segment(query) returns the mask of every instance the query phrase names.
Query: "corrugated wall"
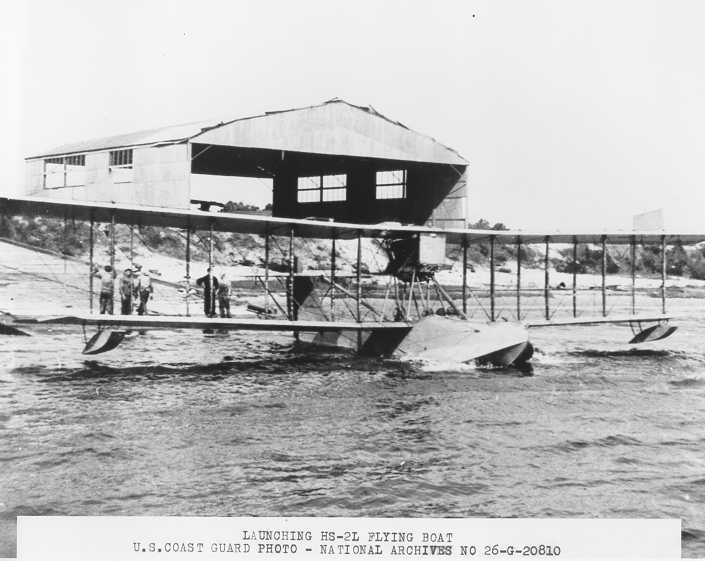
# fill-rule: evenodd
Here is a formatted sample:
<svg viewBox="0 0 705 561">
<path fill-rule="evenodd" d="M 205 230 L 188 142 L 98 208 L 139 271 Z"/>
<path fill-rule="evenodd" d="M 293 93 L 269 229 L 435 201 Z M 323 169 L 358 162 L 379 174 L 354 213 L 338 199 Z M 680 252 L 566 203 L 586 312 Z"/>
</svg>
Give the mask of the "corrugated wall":
<svg viewBox="0 0 705 561">
<path fill-rule="evenodd" d="M 126 203 L 139 205 L 189 208 L 190 194 L 190 160 L 188 143 L 162 147 L 134 147 L 133 152 L 133 164 L 132 173 L 111 173 L 109 163 L 109 151 L 92 152 L 85 155 L 85 185 L 61 187 L 49 189 L 43 188 L 43 177 L 44 163 L 43 159 L 26 161 L 26 194 L 68 200 Z"/>
</svg>

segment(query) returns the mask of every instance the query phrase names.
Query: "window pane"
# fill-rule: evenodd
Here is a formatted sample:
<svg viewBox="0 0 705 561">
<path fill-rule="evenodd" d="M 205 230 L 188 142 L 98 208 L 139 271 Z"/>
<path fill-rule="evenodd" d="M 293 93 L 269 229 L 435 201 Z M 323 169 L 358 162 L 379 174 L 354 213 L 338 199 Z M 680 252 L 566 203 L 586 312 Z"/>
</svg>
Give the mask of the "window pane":
<svg viewBox="0 0 705 561">
<path fill-rule="evenodd" d="M 376 175 L 377 183 L 378 185 L 391 184 L 397 184 L 406 183 L 406 170 L 392 170 L 390 171 L 378 171 Z"/>
<path fill-rule="evenodd" d="M 334 201 L 346 201 L 346 188 L 344 187 L 342 188 L 328 188 L 323 190 L 323 202 Z"/>
<path fill-rule="evenodd" d="M 131 166 L 133 162 L 133 149 L 122 150 L 110 151 L 109 156 L 109 166 Z"/>
<path fill-rule="evenodd" d="M 402 199 L 406 197 L 406 192 L 405 185 L 378 185 L 376 188 L 376 199 Z"/>
<path fill-rule="evenodd" d="M 298 177 L 298 189 L 316 189 L 320 188 L 320 176 L 307 176 L 303 177 Z"/>
<path fill-rule="evenodd" d="M 323 175 L 323 187 L 325 188 L 346 187 L 346 174 L 340 174 L 336 175 Z"/>
<path fill-rule="evenodd" d="M 315 189 L 311 190 L 299 190 L 297 194 L 297 201 L 300 203 L 305 203 L 320 202 L 320 193 L 321 193 L 319 189 Z"/>
</svg>

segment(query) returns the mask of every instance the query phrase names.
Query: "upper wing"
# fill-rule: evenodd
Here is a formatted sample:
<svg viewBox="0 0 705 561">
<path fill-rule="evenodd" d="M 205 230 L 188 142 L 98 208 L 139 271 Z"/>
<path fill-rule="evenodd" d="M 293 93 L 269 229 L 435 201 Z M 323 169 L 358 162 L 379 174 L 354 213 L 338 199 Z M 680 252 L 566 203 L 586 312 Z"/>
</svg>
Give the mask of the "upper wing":
<svg viewBox="0 0 705 561">
<path fill-rule="evenodd" d="M 401 238 L 421 234 L 445 235 L 447 241 L 453 243 L 470 243 L 494 238 L 497 242 L 510 243 L 542 243 L 548 241 L 555 243 L 598 243 L 604 240 L 611 244 L 646 243 L 679 243 L 687 245 L 705 241 L 705 233 L 651 232 L 590 232 L 576 233 L 554 232 L 526 232 L 518 230 L 497 230 L 445 229 L 416 226 L 399 226 L 344 223 L 330 221 L 282 218 L 257 215 L 229 213 L 213 213 L 204 211 L 94 202 L 65 201 L 35 197 L 0 197 L 0 211 L 7 214 L 18 213 L 43 214 L 61 218 L 110 222 L 113 218 L 117 223 L 207 230 L 212 226 L 215 231 L 236 232 L 240 233 L 286 235 L 293 231 L 296 237 L 353 239 L 359 235 L 368 238 Z"/>
</svg>

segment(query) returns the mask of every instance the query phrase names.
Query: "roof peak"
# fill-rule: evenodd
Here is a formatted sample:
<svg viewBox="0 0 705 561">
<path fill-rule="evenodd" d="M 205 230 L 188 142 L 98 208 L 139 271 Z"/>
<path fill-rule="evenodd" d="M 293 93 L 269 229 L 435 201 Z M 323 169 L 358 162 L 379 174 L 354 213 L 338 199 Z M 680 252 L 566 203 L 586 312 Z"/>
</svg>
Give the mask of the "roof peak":
<svg viewBox="0 0 705 561">
<path fill-rule="evenodd" d="M 194 121 L 188 123 L 140 130 L 133 132 L 91 139 L 74 143 L 65 144 L 39 154 L 25 158 L 28 160 L 66 155 L 157 144 L 173 144 L 190 141 L 213 130 L 243 121 L 259 119 L 282 114 L 316 109 L 335 104 L 341 104 L 383 120 L 389 123 L 426 138 L 452 152 L 463 160 L 459 153 L 451 148 L 444 145 L 431 136 L 414 131 L 402 123 L 386 116 L 378 111 L 371 105 L 364 106 L 355 104 L 339 97 L 333 97 L 315 105 L 304 106 L 264 112 L 264 113 L 226 120 L 215 119 Z"/>
</svg>

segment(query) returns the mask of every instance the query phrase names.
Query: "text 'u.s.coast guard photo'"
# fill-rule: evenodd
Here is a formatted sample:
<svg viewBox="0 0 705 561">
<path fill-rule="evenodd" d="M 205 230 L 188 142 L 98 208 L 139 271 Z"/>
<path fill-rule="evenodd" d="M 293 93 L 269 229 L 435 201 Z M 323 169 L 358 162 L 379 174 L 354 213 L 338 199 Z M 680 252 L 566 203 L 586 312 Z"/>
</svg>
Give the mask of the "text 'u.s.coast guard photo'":
<svg viewBox="0 0 705 561">
<path fill-rule="evenodd" d="M 2 149 L 0 155 L 0 558 L 103 561 L 401 559 L 672 559 L 705 557 L 705 38 L 703 2 L 511 0 L 422 1 L 126 0 L 14 1 L 0 23 Z"/>
</svg>

